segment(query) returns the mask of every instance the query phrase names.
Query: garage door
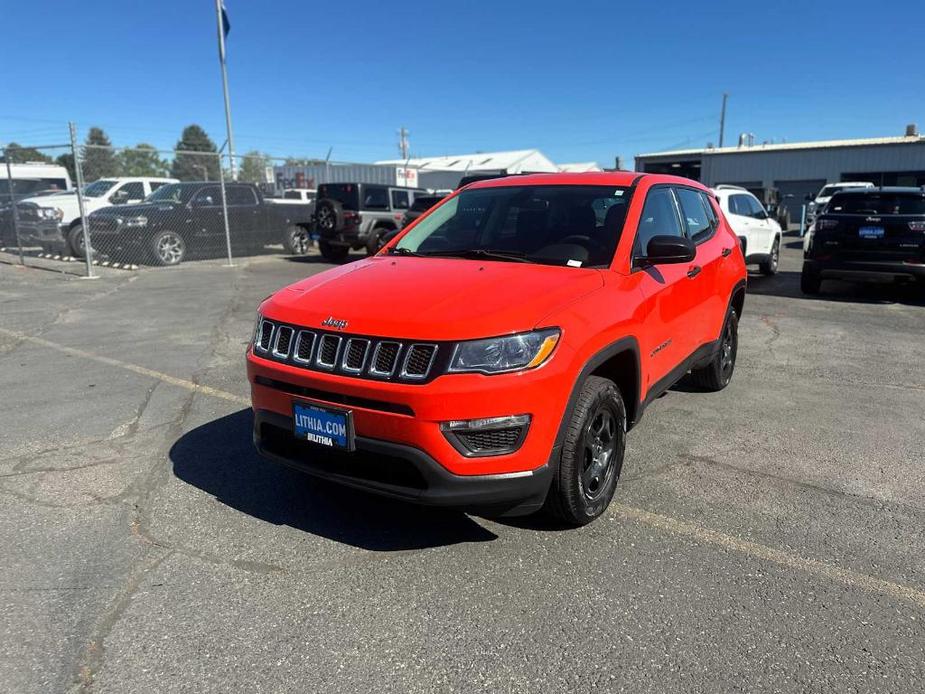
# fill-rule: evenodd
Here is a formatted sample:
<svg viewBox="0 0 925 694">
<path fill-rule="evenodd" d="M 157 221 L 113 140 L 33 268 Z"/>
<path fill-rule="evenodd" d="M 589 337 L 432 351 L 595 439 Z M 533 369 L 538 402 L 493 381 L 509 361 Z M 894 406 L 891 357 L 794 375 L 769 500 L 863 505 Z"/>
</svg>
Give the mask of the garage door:
<svg viewBox="0 0 925 694">
<path fill-rule="evenodd" d="M 790 217 L 793 223 L 799 223 L 801 216 L 801 209 L 807 195 L 813 196 L 828 182 L 824 179 L 813 179 L 809 180 L 778 180 L 773 183 L 779 190 L 782 198 L 782 202 L 790 212 Z"/>
</svg>

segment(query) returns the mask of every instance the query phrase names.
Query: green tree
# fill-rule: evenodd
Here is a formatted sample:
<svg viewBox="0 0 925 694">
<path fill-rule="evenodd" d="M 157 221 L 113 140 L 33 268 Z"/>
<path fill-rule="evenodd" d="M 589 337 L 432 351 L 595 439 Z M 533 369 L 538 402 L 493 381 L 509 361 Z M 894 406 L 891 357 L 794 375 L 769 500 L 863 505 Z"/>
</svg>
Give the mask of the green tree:
<svg viewBox="0 0 925 694">
<path fill-rule="evenodd" d="M 168 162 L 160 157 L 154 146 L 146 143 L 139 143 L 135 147 L 121 151 L 118 156 L 122 175 L 127 176 L 139 176 L 166 177 L 169 171 Z"/>
<path fill-rule="evenodd" d="M 243 155 L 240 164 L 240 169 L 238 173 L 238 179 L 245 182 L 258 183 L 266 182 L 266 168 L 271 165 L 270 155 L 256 151 L 251 151 Z"/>
<path fill-rule="evenodd" d="M 119 162 L 110 140 L 103 130 L 97 127 L 91 127 L 88 132 L 87 138 L 82 149 L 82 171 L 84 180 L 89 183 L 101 178 L 119 176 Z"/>
<path fill-rule="evenodd" d="M 171 176 L 183 181 L 219 180 L 219 159 L 217 155 L 217 149 L 214 143 L 199 125 L 194 124 L 185 127 L 175 147 L 175 155 L 171 165 Z M 189 154 L 194 152 L 213 153 L 208 155 Z"/>
<path fill-rule="evenodd" d="M 72 153 L 68 152 L 60 155 L 54 160 L 54 163 L 65 168 L 68 172 L 68 173 L 72 182 L 76 187 L 76 174 L 74 162 L 74 157 Z"/>
<path fill-rule="evenodd" d="M 32 147 L 24 147 L 15 142 L 11 142 L 6 145 L 0 158 L 0 162 L 6 163 L 6 157 L 8 154 L 10 163 L 26 163 L 31 162 L 52 163 L 51 157 Z M 6 172 L 3 172 L 4 177 Z"/>
</svg>

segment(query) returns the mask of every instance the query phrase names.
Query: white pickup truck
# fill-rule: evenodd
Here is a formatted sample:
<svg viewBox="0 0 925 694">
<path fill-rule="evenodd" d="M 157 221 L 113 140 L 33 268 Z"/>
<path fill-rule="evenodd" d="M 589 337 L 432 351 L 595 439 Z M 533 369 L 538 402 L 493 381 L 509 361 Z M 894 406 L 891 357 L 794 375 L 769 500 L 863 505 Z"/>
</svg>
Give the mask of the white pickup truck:
<svg viewBox="0 0 925 694">
<path fill-rule="evenodd" d="M 86 185 L 83 190 L 85 214 L 89 215 L 96 210 L 112 205 L 137 204 L 162 185 L 169 183 L 176 183 L 178 179 L 147 177 L 113 177 L 98 180 Z M 83 247 L 80 211 L 76 192 L 70 191 L 34 198 L 27 198 L 21 202 L 34 203 L 39 207 L 52 209 L 68 251 L 72 255 L 78 255 Z"/>
</svg>

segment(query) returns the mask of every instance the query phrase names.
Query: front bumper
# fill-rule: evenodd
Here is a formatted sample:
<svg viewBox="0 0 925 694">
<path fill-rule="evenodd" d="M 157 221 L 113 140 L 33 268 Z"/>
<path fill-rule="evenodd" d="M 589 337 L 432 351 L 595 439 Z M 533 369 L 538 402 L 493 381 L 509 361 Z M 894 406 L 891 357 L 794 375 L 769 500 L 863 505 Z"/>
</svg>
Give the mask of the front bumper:
<svg viewBox="0 0 925 694">
<path fill-rule="evenodd" d="M 255 410 L 253 438 L 258 452 L 269 459 L 315 476 L 347 486 L 402 500 L 425 505 L 516 515 L 532 513 L 543 505 L 551 479 L 551 465 L 545 464 L 534 470 L 493 475 L 454 475 L 425 452 L 415 447 L 366 437 L 356 437 L 356 451 L 349 453 L 333 451 L 296 439 L 292 434 L 292 418 L 264 410 Z"/>
<path fill-rule="evenodd" d="M 426 384 L 375 381 L 310 370 L 265 359 L 247 351 L 247 368 L 254 410 L 260 422 L 254 440 L 263 439 L 259 427 L 266 423 L 278 429 L 290 443 L 298 441 L 291 435 L 293 402 L 314 402 L 352 411 L 358 449 L 410 461 L 427 483 L 422 487 L 382 492 L 426 503 L 462 506 L 502 505 L 535 507 L 542 502 L 558 453 L 556 439 L 575 380 L 568 366 L 575 355 L 561 342 L 555 355 L 540 368 L 525 372 L 487 376 L 479 374 L 452 374 L 439 376 Z M 526 414 L 531 417 L 528 431 L 516 451 L 499 455 L 467 456 L 452 444 L 440 427 L 442 422 Z M 328 451 L 311 447 L 287 461 L 316 474 L 332 477 L 327 468 L 312 468 L 312 457 Z M 347 482 L 338 475 L 337 480 L 381 492 L 383 488 L 360 478 Z M 263 446 L 263 450 L 276 459 L 288 457 Z"/>
<path fill-rule="evenodd" d="M 816 274 L 825 279 L 849 279 L 880 281 L 925 281 L 925 261 L 920 262 L 900 261 L 861 261 L 837 259 L 824 260 L 812 259 L 804 259 L 803 272 Z"/>
<path fill-rule="evenodd" d="M 62 245 L 65 239 L 58 223 L 50 220 L 30 221 L 24 221 L 20 220 L 17 225 L 17 229 L 21 243 L 25 246 L 40 245 Z"/>
</svg>

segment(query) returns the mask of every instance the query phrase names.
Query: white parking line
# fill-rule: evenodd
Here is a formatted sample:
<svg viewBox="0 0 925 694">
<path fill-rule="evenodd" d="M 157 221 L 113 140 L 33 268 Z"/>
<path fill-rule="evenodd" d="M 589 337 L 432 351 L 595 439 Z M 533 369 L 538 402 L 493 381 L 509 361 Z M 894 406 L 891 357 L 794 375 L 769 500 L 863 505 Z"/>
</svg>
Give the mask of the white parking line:
<svg viewBox="0 0 925 694">
<path fill-rule="evenodd" d="M 838 582 L 869 592 L 878 593 L 925 608 L 925 591 L 871 576 L 813 559 L 809 559 L 787 551 L 743 539 L 685 521 L 617 503 L 612 503 L 611 510 L 618 515 L 673 534 L 686 536 L 704 543 L 738 552 L 792 569 Z"/>
<path fill-rule="evenodd" d="M 766 545 L 746 540 L 685 521 L 614 502 L 609 511 L 619 516 L 676 535 L 688 537 L 710 545 L 734 551 L 796 571 L 832 580 L 863 591 L 882 594 L 891 598 L 911 603 L 925 610 L 925 591 L 857 572 Z M 70 347 L 19 332 L 0 328 L 0 334 L 61 352 L 125 370 L 195 392 L 249 407 L 250 400 L 231 393 L 126 362 Z"/>
<path fill-rule="evenodd" d="M 125 370 L 185 389 L 238 404 L 250 406 L 250 400 L 222 390 L 203 385 L 144 367 L 112 358 L 99 355 L 83 350 L 66 346 L 41 338 L 32 336 L 19 332 L 0 328 L 0 334 L 61 352 Z"/>
</svg>

